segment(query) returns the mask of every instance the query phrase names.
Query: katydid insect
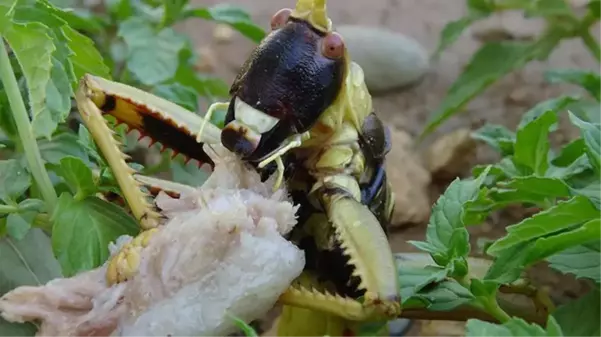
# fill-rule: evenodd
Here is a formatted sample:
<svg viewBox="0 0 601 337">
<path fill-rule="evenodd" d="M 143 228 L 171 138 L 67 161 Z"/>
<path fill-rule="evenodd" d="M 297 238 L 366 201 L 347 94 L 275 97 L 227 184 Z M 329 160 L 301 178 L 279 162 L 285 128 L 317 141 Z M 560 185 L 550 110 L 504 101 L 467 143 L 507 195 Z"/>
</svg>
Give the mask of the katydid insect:
<svg viewBox="0 0 601 337">
<path fill-rule="evenodd" d="M 387 238 L 387 228 L 394 206 L 394 197 L 384 169 L 384 161 L 391 145 L 387 129 L 372 110 L 371 97 L 364 82 L 362 68 L 350 59 L 341 36 L 334 31 L 326 12 L 325 0 L 298 0 L 295 9 L 281 9 L 271 19 L 271 31 L 251 54 L 231 86 L 229 103 L 214 103 L 203 118 L 175 104 L 132 87 L 89 75 L 83 77 L 76 99 L 83 119 L 114 173 L 130 209 L 145 231 L 159 225 L 160 214 L 153 210 L 140 188 L 141 184 L 172 190 L 182 188 L 157 179 L 134 175 L 103 117 L 109 115 L 187 157 L 212 164 L 202 145 L 221 144 L 267 177 L 276 173 L 276 187 L 285 184 L 293 199 L 299 205 L 298 224 L 288 238 L 305 251 L 307 263 L 302 276 L 279 299 L 289 311 L 286 317 L 297 308 L 322 313 L 347 321 L 395 318 L 401 313 L 397 269 Z M 107 277 L 110 282 L 120 282 L 135 273 L 135 258 L 124 253 L 115 257 Z M 207 121 L 218 107 L 227 109 L 224 128 L 220 129 Z M 143 232 L 144 237 L 132 244 L 142 245 L 150 238 Z M 289 333 L 291 329 L 281 328 L 281 333 Z"/>
</svg>

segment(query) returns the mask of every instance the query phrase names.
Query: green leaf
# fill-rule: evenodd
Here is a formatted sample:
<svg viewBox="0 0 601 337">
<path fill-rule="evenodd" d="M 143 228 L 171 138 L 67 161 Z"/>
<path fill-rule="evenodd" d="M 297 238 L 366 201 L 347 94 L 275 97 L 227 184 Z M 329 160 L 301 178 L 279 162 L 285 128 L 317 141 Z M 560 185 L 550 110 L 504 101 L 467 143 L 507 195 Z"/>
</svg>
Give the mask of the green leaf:
<svg viewBox="0 0 601 337">
<path fill-rule="evenodd" d="M 78 131 L 78 143 L 85 148 L 89 156 L 91 156 L 101 167 L 104 163 L 104 159 L 100 155 L 97 148 L 96 144 L 93 139 L 90 133 L 84 125 L 80 125 Z"/>
<path fill-rule="evenodd" d="M 487 0 L 468 0 L 466 1 L 469 11 L 474 12 L 491 13 L 495 11 L 496 9 L 495 4 L 493 1 Z"/>
<path fill-rule="evenodd" d="M 378 321 L 373 322 L 367 322 L 360 324 L 357 329 L 356 336 L 384 336 L 389 333 L 389 326 L 388 322 Z"/>
<path fill-rule="evenodd" d="M 238 31 L 244 36 L 256 43 L 260 42 L 266 35 L 265 31 L 254 23 L 246 11 L 239 7 L 229 4 L 218 4 L 214 6 L 206 8 L 197 8 L 185 11 L 183 15 L 185 18 L 195 17 L 227 24 Z"/>
<path fill-rule="evenodd" d="M 473 295 L 477 298 L 481 299 L 481 301 L 487 301 L 496 300 L 496 294 L 498 289 L 498 285 L 494 282 L 487 280 L 472 279 L 470 283 L 470 290 Z"/>
<path fill-rule="evenodd" d="M 561 327 L 554 317 L 550 316 L 547 321 L 547 332 L 549 336 L 564 336 L 564 334 Z"/>
<path fill-rule="evenodd" d="M 566 106 L 566 110 L 570 111 L 583 120 L 595 124 L 601 124 L 601 114 L 598 113 L 601 109 L 601 103 L 591 100 L 581 99 L 571 103 Z"/>
<path fill-rule="evenodd" d="M 31 323 L 27 323 L 23 324 L 19 323 L 10 323 L 5 320 L 0 316 L 0 335 L 5 336 L 35 336 L 37 331 L 36 326 Z"/>
<path fill-rule="evenodd" d="M 101 34 L 103 29 L 104 29 L 102 16 L 96 15 L 91 11 L 83 8 L 58 8 L 54 6 L 47 0 L 42 0 L 37 2 L 36 3 L 36 7 L 40 8 L 45 7 L 44 9 L 51 12 L 52 14 L 66 22 L 68 26 L 76 30 L 83 31 L 92 34 Z"/>
<path fill-rule="evenodd" d="M 24 214 L 16 213 L 12 213 L 8 215 L 7 220 L 7 231 L 9 235 L 13 238 L 18 241 L 22 240 L 30 230 L 32 221 L 36 213 L 28 212 Z"/>
<path fill-rule="evenodd" d="M 107 2 L 108 8 L 110 12 L 114 15 L 118 21 L 123 21 L 125 20 L 134 14 L 134 10 L 133 5 L 130 0 L 111 0 Z"/>
<path fill-rule="evenodd" d="M 191 161 L 184 164 L 182 160 L 171 161 L 171 169 L 173 177 L 173 181 L 191 186 L 200 186 L 208 177 L 210 173 L 198 167 L 198 165 Z"/>
<path fill-rule="evenodd" d="M 529 323 L 518 317 L 512 317 L 509 321 L 503 324 L 496 324 L 475 319 L 468 319 L 466 325 L 466 337 L 487 336 L 493 337 L 496 336 L 502 337 L 511 336 L 557 336 L 555 330 L 556 324 L 552 321 L 554 320 L 551 316 L 550 319 L 551 323 L 547 325 L 554 328 L 547 331 L 537 324 L 535 323 Z"/>
<path fill-rule="evenodd" d="M 600 271 L 601 260 L 600 255 L 600 242 L 594 242 L 567 249 L 560 253 L 552 256 L 546 260 L 550 263 L 550 267 L 559 271 L 565 274 L 573 274 L 577 278 L 588 278 L 598 283 L 601 282 Z"/>
<path fill-rule="evenodd" d="M 450 310 L 461 305 L 469 303 L 474 297 L 470 292 L 458 283 L 454 279 L 446 277 L 447 269 L 431 265 L 419 266 L 409 263 L 406 266 L 402 261 L 398 264 L 398 268 L 400 287 L 400 292 L 403 308 L 411 308 L 415 307 L 426 308 L 430 310 Z"/>
<path fill-rule="evenodd" d="M 599 0 L 591 0 L 587 5 L 588 12 L 589 11 L 592 15 L 593 17 L 599 19 L 601 14 L 601 1 Z"/>
<path fill-rule="evenodd" d="M 504 182 L 498 184 L 500 187 L 514 189 L 520 192 L 524 192 L 533 195 L 539 195 L 543 197 L 553 198 L 566 197 L 570 196 L 570 188 L 562 180 L 555 178 L 547 178 L 532 176 L 528 176 L 524 177 L 515 177 L 508 181 Z"/>
<path fill-rule="evenodd" d="M 566 17 L 571 13 L 571 9 L 569 4 L 564 0 L 538 0 L 536 1 L 531 1 L 532 5 L 527 7 L 526 12 L 525 10 L 527 16 L 554 17 Z"/>
<path fill-rule="evenodd" d="M 418 243 L 411 241 L 409 242 L 420 249 L 431 253 L 433 258 L 438 265 L 445 266 L 451 262 L 453 258 L 460 257 L 465 257 L 469 251 L 469 241 L 467 231 L 463 222 L 466 202 L 475 200 L 481 196 L 480 189 L 490 169 L 490 167 L 482 172 L 475 180 L 454 180 L 443 194 L 439 198 L 433 209 L 427 229 L 426 238 L 426 242 Z"/>
<path fill-rule="evenodd" d="M 513 247 L 505 250 L 498 255 L 489 269 L 483 279 L 486 281 L 495 282 L 499 284 L 509 284 L 519 279 L 525 265 L 525 261 L 528 255 L 524 250 L 528 247 L 528 243 L 521 243 Z"/>
<path fill-rule="evenodd" d="M 0 161 L 0 198 L 6 202 L 10 200 L 14 200 L 25 192 L 30 186 L 32 182 L 31 176 L 22 163 L 13 159 L 5 160 Z"/>
<path fill-rule="evenodd" d="M 69 77 L 62 63 L 54 57 L 52 57 L 52 63 L 51 76 L 46 88 L 46 113 L 40 114 L 38 118 L 33 120 L 32 126 L 36 135 L 44 136 L 49 139 L 56 129 L 58 125 L 64 121 L 69 114 L 71 109 L 71 103 L 72 89 Z"/>
<path fill-rule="evenodd" d="M 556 156 L 551 161 L 551 165 L 547 173 L 547 177 L 566 179 L 593 169 L 586 153 L 586 145 L 583 138 L 578 138 L 564 146 Z"/>
<path fill-rule="evenodd" d="M 536 119 L 525 125 L 517 131 L 515 147 L 514 162 L 529 168 L 535 174 L 539 176 L 544 176 L 549 166 L 548 157 L 550 146 L 548 137 L 551 126 L 557 122 L 557 116 L 555 112 L 551 110 L 547 110 Z"/>
<path fill-rule="evenodd" d="M 47 119 L 49 114 L 46 103 L 47 97 L 47 86 L 51 79 L 52 65 L 52 54 L 56 49 L 50 36 L 49 28 L 40 23 L 13 24 L 10 29 L 5 31 L 4 35 L 16 57 L 27 81 L 29 105 L 31 110 L 32 123 L 35 124 L 38 119 Z M 38 135 L 49 138 L 57 125 L 54 128 L 50 125 L 47 129 L 36 130 Z"/>
<path fill-rule="evenodd" d="M 419 294 L 424 288 L 429 287 L 433 284 L 439 283 L 445 280 L 447 275 L 447 270 L 443 267 L 428 265 L 422 267 L 410 266 L 406 266 L 401 264 L 398 268 L 399 279 L 402 304 L 408 303 L 414 297 L 419 298 Z"/>
<path fill-rule="evenodd" d="M 68 45 L 72 53 L 68 60 L 72 63 L 75 79 L 72 83 L 72 87 L 74 91 L 76 90 L 80 80 L 86 73 L 101 77 L 108 79 L 111 79 L 111 72 L 108 66 L 106 65 L 102 56 L 96 48 L 94 43 L 91 39 L 67 26 L 63 26 L 61 30 L 67 39 L 70 41 Z"/>
<path fill-rule="evenodd" d="M 569 83 L 581 86 L 583 88 L 589 92 L 597 101 L 601 101 L 601 78 L 598 74 L 580 69 L 553 69 L 545 72 L 545 79 L 551 83 Z"/>
<path fill-rule="evenodd" d="M 565 336 L 601 336 L 601 331 L 599 320 L 601 313 L 600 298 L 601 294 L 598 289 L 592 288 L 587 294 L 558 307 L 552 314 L 561 327 Z"/>
<path fill-rule="evenodd" d="M 186 87 L 192 88 L 200 95 L 207 98 L 211 102 L 218 98 L 228 97 L 229 93 L 229 87 L 222 79 L 206 76 L 199 75 L 192 67 L 187 64 L 180 64 L 174 79 L 178 83 Z"/>
<path fill-rule="evenodd" d="M 584 121 L 573 114 L 574 113 L 569 112 L 569 117 L 571 122 L 580 129 L 581 137 L 583 138 L 586 145 L 586 152 L 588 156 L 589 161 L 599 175 L 601 169 L 601 124 L 593 124 L 589 122 Z"/>
<path fill-rule="evenodd" d="M 584 172 L 592 171 L 592 166 L 591 166 L 586 154 L 583 154 L 574 161 L 568 166 L 564 167 L 560 167 L 553 165 L 553 160 L 546 174 L 550 178 L 558 178 L 566 180 Z"/>
<path fill-rule="evenodd" d="M 492 188 L 489 193 L 489 198 L 493 201 L 492 204 L 493 211 L 513 204 L 518 205 L 545 205 L 548 201 L 547 197 L 543 195 L 536 193 L 531 193 L 524 191 L 520 191 L 512 189 Z"/>
<path fill-rule="evenodd" d="M 581 244 L 589 243 L 591 241 L 598 240 L 601 236 L 601 219 L 594 219 L 585 223 L 581 226 L 570 231 L 563 232 L 559 234 L 548 237 L 541 238 L 535 242 L 533 247 L 530 250 L 531 252 L 526 263 L 528 264 L 540 261 L 564 250 L 575 247 Z"/>
<path fill-rule="evenodd" d="M 155 95 L 159 96 L 179 105 L 191 111 L 195 112 L 199 110 L 198 103 L 199 95 L 191 88 L 178 83 L 169 84 L 159 85 L 154 88 L 152 92 Z"/>
<path fill-rule="evenodd" d="M 523 129 L 527 125 L 539 119 L 541 116 L 549 111 L 553 111 L 557 114 L 563 110 L 568 106 L 578 101 L 578 97 L 574 96 L 561 96 L 559 97 L 540 102 L 533 107 L 524 114 L 521 119 L 518 125 L 517 129 Z M 551 130 L 551 131 L 555 131 L 556 127 L 555 124 Z"/>
<path fill-rule="evenodd" d="M 28 232 L 22 240 L 18 241 L 6 236 L 0 239 L 0 296 L 19 286 L 37 286 L 42 285 L 53 279 L 61 277 L 60 266 L 52 253 L 49 237 L 40 229 L 34 228 Z M 33 324 L 25 324 L 9 323 L 0 318 L 0 334 L 7 336 L 33 336 L 37 329 Z"/>
<path fill-rule="evenodd" d="M 472 133 L 472 138 L 477 139 L 483 141 L 496 150 L 503 156 L 508 156 L 514 153 L 514 149 L 515 137 L 515 133 L 509 130 L 505 127 L 500 125 L 485 124 L 484 126 Z"/>
<path fill-rule="evenodd" d="M 40 229 L 34 228 L 28 232 L 22 240 L 16 241 L 8 237 L 0 239 L 0 268 L 0 293 L 3 294 L 19 286 L 25 285 L 40 286 L 53 279 L 61 277 L 60 266 L 57 260 L 53 256 L 49 237 Z"/>
<path fill-rule="evenodd" d="M 577 196 L 565 201 L 561 201 L 554 206 L 531 217 L 524 220 L 517 224 L 506 227 L 507 234 L 498 240 L 488 248 L 487 253 L 496 257 L 501 252 L 518 244 L 556 233 L 595 218 L 599 218 L 599 212 L 585 197 Z"/>
<path fill-rule="evenodd" d="M 430 287 L 422 290 L 418 296 L 429 304 L 426 309 L 433 311 L 448 311 L 460 306 L 468 303 L 474 300 L 473 295 L 461 285 L 454 280 L 449 279 Z"/>
<path fill-rule="evenodd" d="M 580 195 L 588 198 L 591 203 L 593 203 L 598 210 L 601 209 L 601 188 L 598 177 L 597 177 L 596 181 L 591 182 L 589 185 L 583 187 L 575 188 L 570 188 L 571 194 L 574 195 Z"/>
<path fill-rule="evenodd" d="M 446 24 L 440 34 L 440 39 L 437 47 L 433 55 L 433 59 L 437 59 L 443 51 L 453 44 L 471 24 L 477 21 L 486 17 L 488 15 L 485 15 L 480 12 L 473 12 L 473 11 L 466 16 L 454 21 L 452 21 Z"/>
<path fill-rule="evenodd" d="M 128 50 L 127 63 L 127 67 L 136 77 L 142 84 L 152 86 L 168 80 L 174 77 L 178 68 L 179 62 L 179 54 L 186 44 L 186 37 L 167 27 L 156 33 L 150 24 L 139 17 L 133 17 L 119 24 L 118 36 L 124 39 Z"/>
<path fill-rule="evenodd" d="M 470 100 L 500 78 L 514 70 L 523 66 L 532 56 L 532 46 L 526 43 L 512 42 L 496 42 L 486 44 L 478 51 L 474 55 L 463 72 L 459 77 L 452 85 L 442 103 L 434 112 L 431 116 L 422 134 L 421 138 L 430 133 L 446 120 L 456 114 Z"/>
<path fill-rule="evenodd" d="M 81 159 L 71 156 L 67 156 L 60 160 L 60 165 L 56 168 L 56 173 L 63 178 L 75 195 L 75 200 L 81 200 L 94 193 L 98 190 L 97 189 L 92 172 Z"/>
<path fill-rule="evenodd" d="M 235 317 L 231 317 L 235 326 L 239 328 L 243 332 L 245 336 L 258 336 L 257 332 L 249 325 L 245 322 L 239 318 Z"/>
<path fill-rule="evenodd" d="M 583 138 L 579 138 L 569 143 L 562 147 L 558 155 L 555 156 L 551 161 L 552 164 L 556 166 L 563 167 L 569 166 L 571 164 L 584 154 L 585 154 L 585 144 Z"/>
<path fill-rule="evenodd" d="M 84 146 L 78 142 L 78 137 L 72 133 L 61 133 L 54 136 L 51 140 L 41 139 L 38 141 L 38 145 L 42 158 L 47 162 L 53 164 L 58 164 L 63 157 L 72 156 L 80 158 L 87 164 L 89 164 L 89 160 Z"/>
<path fill-rule="evenodd" d="M 134 219 L 118 206 L 94 197 L 88 197 L 82 200 L 76 200 L 69 194 L 63 193 L 60 198 L 52 220 L 53 225 L 52 246 L 54 252 L 61 264 L 63 272 L 68 277 L 72 276 L 79 272 L 93 269 L 103 264 L 109 257 L 108 245 L 122 235 L 134 236 L 138 234 L 139 229 Z"/>
<path fill-rule="evenodd" d="M 188 0 L 163 0 L 164 9 L 164 13 L 162 21 L 162 26 L 167 27 L 172 25 L 180 19 L 183 10 L 188 3 Z"/>
<path fill-rule="evenodd" d="M 39 212 L 43 211 L 46 205 L 44 201 L 39 199 L 30 198 L 26 199 L 25 199 L 19 203 L 18 207 L 20 211 L 32 211 Z"/>
</svg>

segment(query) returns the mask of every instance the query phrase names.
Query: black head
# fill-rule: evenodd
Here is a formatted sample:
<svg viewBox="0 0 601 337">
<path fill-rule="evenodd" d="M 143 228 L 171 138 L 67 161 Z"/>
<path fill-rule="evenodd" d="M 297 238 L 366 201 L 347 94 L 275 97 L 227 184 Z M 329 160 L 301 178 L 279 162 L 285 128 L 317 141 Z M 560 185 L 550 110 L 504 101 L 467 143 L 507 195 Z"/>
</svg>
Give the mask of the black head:
<svg viewBox="0 0 601 337">
<path fill-rule="evenodd" d="M 230 90 L 232 99 L 225 121 L 225 127 L 222 133 L 222 142 L 228 149 L 241 155 L 244 160 L 258 161 L 278 149 L 283 141 L 293 135 L 305 132 L 313 126 L 325 109 L 335 102 L 342 88 L 345 75 L 346 55 L 344 43 L 341 36 L 334 32 L 325 32 L 312 26 L 308 21 L 292 17 L 290 9 L 283 9 L 276 13 L 272 19 L 272 31 L 253 52 L 240 71 Z"/>
</svg>

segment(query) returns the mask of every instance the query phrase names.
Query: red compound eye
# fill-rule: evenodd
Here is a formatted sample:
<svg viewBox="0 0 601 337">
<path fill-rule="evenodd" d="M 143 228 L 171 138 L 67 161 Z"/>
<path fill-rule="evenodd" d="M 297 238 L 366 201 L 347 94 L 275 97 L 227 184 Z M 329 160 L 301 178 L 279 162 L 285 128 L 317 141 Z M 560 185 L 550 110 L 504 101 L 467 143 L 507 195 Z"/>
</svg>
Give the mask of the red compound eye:
<svg viewBox="0 0 601 337">
<path fill-rule="evenodd" d="M 274 14 L 271 20 L 271 29 L 274 30 L 281 28 L 282 26 L 286 24 L 292 12 L 292 10 L 293 9 L 285 8 L 280 10 Z"/>
<path fill-rule="evenodd" d="M 323 39 L 322 46 L 322 54 L 326 57 L 332 59 L 337 59 L 342 57 L 344 52 L 344 43 L 343 39 L 341 35 L 335 32 L 329 34 Z"/>
</svg>

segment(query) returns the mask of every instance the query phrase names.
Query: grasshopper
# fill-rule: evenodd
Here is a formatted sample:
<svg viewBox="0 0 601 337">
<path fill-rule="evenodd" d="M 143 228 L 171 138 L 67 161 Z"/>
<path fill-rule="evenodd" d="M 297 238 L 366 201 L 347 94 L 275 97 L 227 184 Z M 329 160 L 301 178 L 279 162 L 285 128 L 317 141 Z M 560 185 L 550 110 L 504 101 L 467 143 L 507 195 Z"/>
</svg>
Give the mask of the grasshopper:
<svg viewBox="0 0 601 337">
<path fill-rule="evenodd" d="M 276 174 L 276 188 L 284 183 L 295 203 L 299 205 L 298 224 L 288 238 L 305 251 L 307 264 L 302 274 L 278 300 L 285 307 L 277 329 L 280 335 L 342 334 L 355 324 L 368 321 L 384 321 L 397 317 L 401 312 L 398 276 L 394 258 L 387 240 L 387 229 L 394 207 L 394 197 L 384 169 L 384 160 L 391 147 L 388 130 L 373 111 L 371 97 L 365 84 L 362 68 L 350 59 L 342 36 L 334 30 L 327 13 L 325 0 L 298 0 L 294 9 L 280 9 L 271 19 L 271 31 L 252 52 L 231 85 L 229 102 L 215 102 L 202 117 L 173 103 L 132 87 L 88 74 L 83 77 L 76 95 L 76 102 L 83 121 L 106 160 L 134 217 L 138 220 L 143 232 L 110 261 L 107 276 L 108 283 L 122 282 L 136 273 L 139 249 L 147 244 L 162 217 L 151 205 L 141 185 L 176 193 L 187 187 L 158 179 L 139 175 L 126 164 L 126 158 L 105 119 L 109 115 L 176 152 L 203 163 L 213 164 L 204 149 L 212 144 L 221 144 L 261 174 L 264 179 Z M 228 109 L 222 129 L 207 121 L 218 107 Z"/>
</svg>

